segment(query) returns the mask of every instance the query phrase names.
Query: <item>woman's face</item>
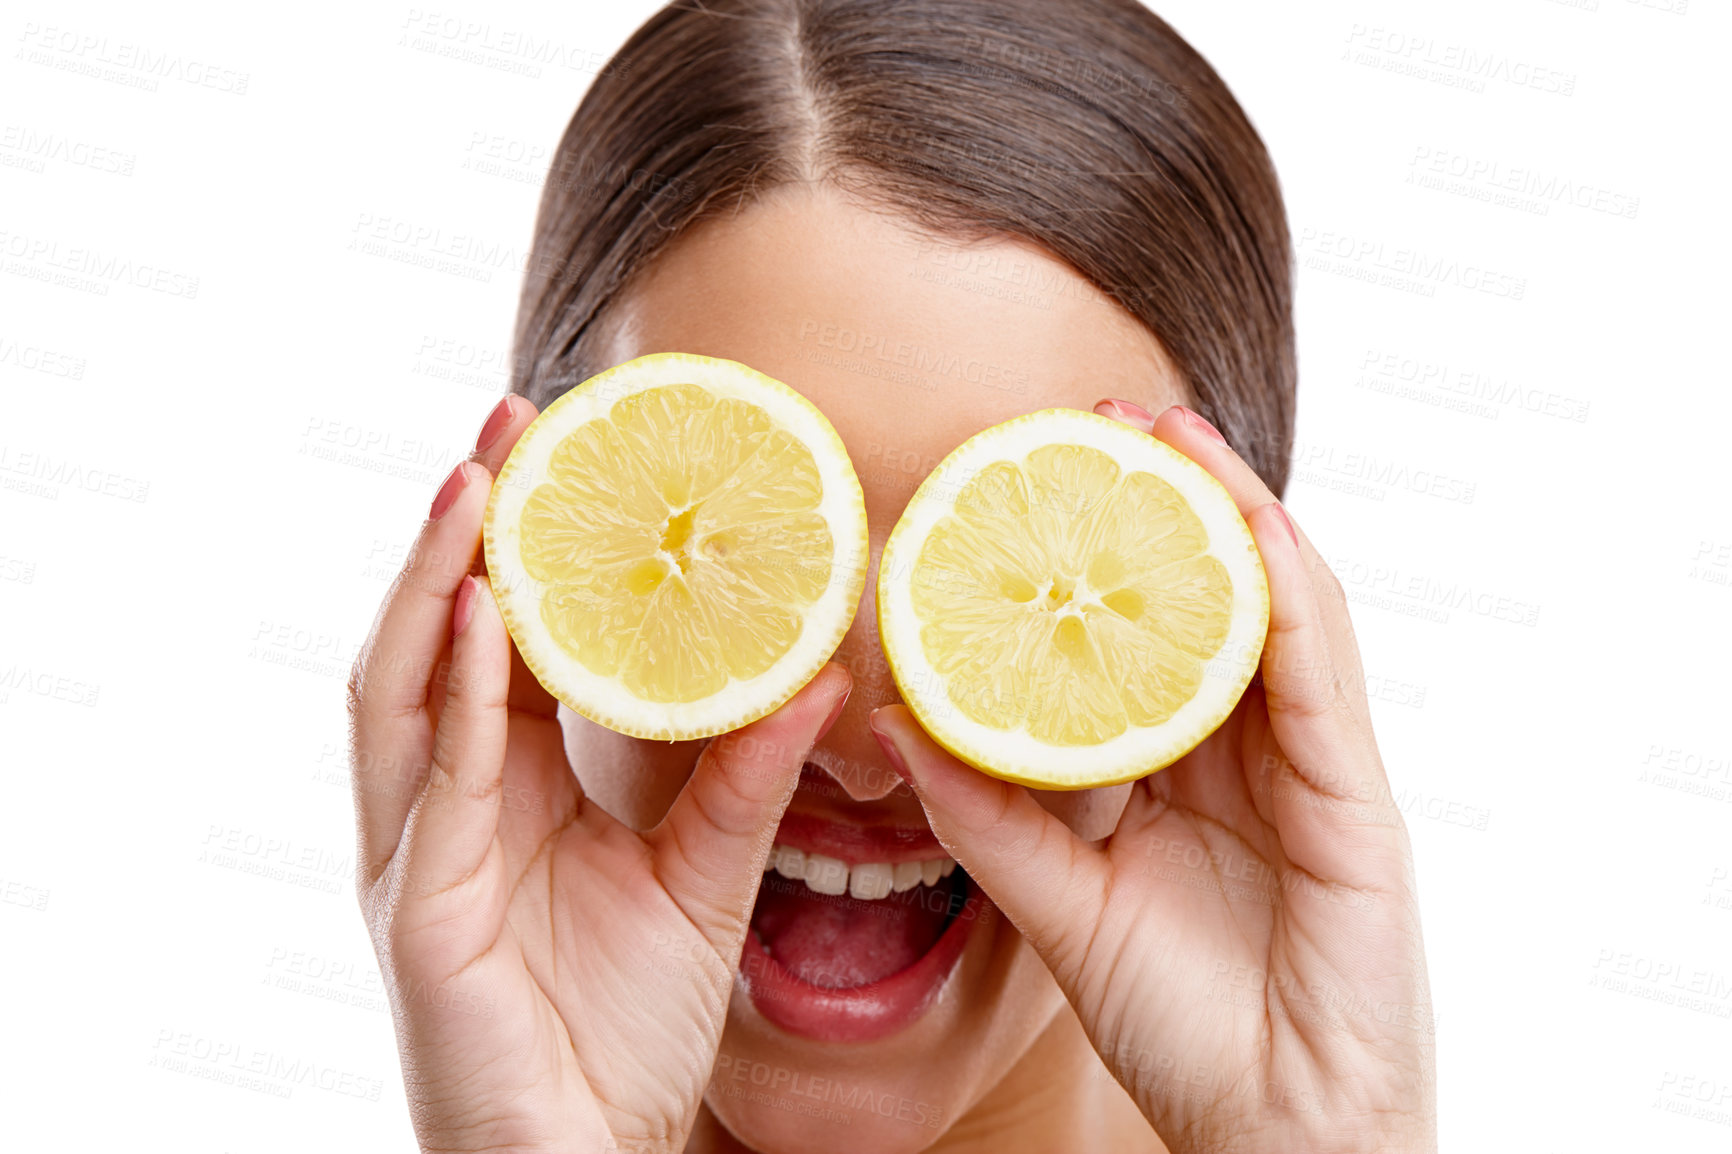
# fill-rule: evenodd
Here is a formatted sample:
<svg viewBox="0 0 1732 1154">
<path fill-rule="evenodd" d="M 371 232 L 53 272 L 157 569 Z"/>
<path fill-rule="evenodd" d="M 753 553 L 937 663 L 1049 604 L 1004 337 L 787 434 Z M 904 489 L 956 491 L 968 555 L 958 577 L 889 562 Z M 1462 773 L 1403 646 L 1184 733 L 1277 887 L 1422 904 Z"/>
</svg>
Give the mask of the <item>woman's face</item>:
<svg viewBox="0 0 1732 1154">
<path fill-rule="evenodd" d="M 608 314 L 607 363 L 667 350 L 743 361 L 800 391 L 830 419 L 846 444 L 864 489 L 875 575 L 879 551 L 918 484 L 946 454 L 975 432 L 1020 414 L 1048 407 L 1090 408 L 1103 397 L 1127 398 L 1155 411 L 1186 399 L 1170 363 L 1148 330 L 1067 267 L 1020 241 L 965 243 L 932 238 L 895 215 L 826 190 L 791 185 L 737 214 L 697 226 L 657 259 Z M 875 901 L 821 895 L 772 871 L 764 881 L 707 1102 L 732 1131 L 763 1151 L 812 1150 L 845 1125 L 850 1150 L 921 1150 L 983 1098 L 1027 1053 L 1065 1003 L 1041 961 L 960 869 L 953 876 Z M 778 843 L 859 866 L 945 859 L 914 797 L 892 771 L 866 724 L 871 710 L 899 699 L 879 645 L 871 579 L 836 659 L 855 682 L 844 713 L 811 755 L 778 835 Z M 655 743 L 615 734 L 562 709 L 571 760 L 588 796 L 635 829 L 654 826 L 688 778 L 702 743 Z M 1036 796 L 1081 836 L 1097 840 L 1114 829 L 1130 786 Z"/>
</svg>

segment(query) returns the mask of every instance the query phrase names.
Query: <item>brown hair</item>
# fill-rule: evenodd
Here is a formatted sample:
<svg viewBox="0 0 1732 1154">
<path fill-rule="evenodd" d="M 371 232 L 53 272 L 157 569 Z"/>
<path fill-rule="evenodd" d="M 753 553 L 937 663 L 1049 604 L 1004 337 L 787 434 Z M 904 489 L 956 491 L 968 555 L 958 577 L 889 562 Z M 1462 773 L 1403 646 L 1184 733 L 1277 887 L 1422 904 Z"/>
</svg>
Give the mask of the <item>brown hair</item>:
<svg viewBox="0 0 1732 1154">
<path fill-rule="evenodd" d="M 863 193 L 934 232 L 962 236 L 1025 237 L 1061 259 L 1150 328 L 1182 375 L 1197 405 L 1279 495 L 1287 475 L 1295 402 L 1290 243 L 1277 178 L 1261 141 L 1220 77 L 1175 31 L 1135 0 L 690 0 L 670 4 L 641 26 L 596 79 L 565 131 L 544 189 L 519 315 L 513 388 L 541 406 L 600 369 L 593 348 L 608 303 L 663 245 L 698 221 L 739 207 L 777 184 L 824 179 Z"/>
</svg>

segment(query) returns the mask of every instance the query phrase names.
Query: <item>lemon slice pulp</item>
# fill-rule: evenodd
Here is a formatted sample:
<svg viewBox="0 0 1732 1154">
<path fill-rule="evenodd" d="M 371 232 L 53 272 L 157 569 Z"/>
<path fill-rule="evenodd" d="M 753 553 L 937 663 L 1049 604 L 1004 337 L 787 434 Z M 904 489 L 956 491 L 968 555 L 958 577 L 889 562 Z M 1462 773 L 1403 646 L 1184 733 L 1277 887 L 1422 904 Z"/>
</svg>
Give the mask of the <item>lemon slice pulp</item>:
<svg viewBox="0 0 1732 1154">
<path fill-rule="evenodd" d="M 994 776 L 1049 789 L 1089 788 L 1131 780 L 1175 762 L 1227 719 L 1258 666 L 1268 621 L 1268 583 L 1251 535 L 1228 493 L 1201 467 L 1153 437 L 1092 413 L 1054 408 L 1023 416 L 979 433 L 948 456 L 917 490 L 886 544 L 879 568 L 877 600 L 881 641 L 900 693 L 923 727 L 958 758 Z"/>
<path fill-rule="evenodd" d="M 525 431 L 497 476 L 483 526 L 488 570 L 505 622 L 526 664 L 554 696 L 585 717 L 632 736 L 677 740 L 726 733 L 776 709 L 816 674 L 847 632 L 863 588 L 867 540 L 863 494 L 845 448 L 828 421 L 796 391 L 737 362 L 670 352 L 643 357 L 594 376 L 554 401 Z"/>
</svg>

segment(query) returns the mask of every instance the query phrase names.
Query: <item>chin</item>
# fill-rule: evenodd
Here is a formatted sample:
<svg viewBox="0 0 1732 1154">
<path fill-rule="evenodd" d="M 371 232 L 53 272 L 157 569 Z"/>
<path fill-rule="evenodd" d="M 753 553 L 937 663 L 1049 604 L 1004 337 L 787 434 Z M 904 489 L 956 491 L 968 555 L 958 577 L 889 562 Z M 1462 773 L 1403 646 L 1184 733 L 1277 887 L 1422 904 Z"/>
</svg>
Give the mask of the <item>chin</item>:
<svg viewBox="0 0 1732 1154">
<path fill-rule="evenodd" d="M 932 886 L 918 885 L 880 899 L 824 894 L 773 871 L 766 877 L 740 963 L 726 1028 L 706 1098 L 711 1113 L 743 1144 L 763 1154 L 846 1151 L 850 1154 L 906 1154 L 927 1149 L 1001 1080 L 1062 1005 L 1062 997 L 1039 959 L 961 868 L 954 868 Z M 808 841 L 785 825 L 782 836 Z"/>
<path fill-rule="evenodd" d="M 917 1154 L 936 1143 L 950 1123 L 946 1118 L 928 1122 L 919 1113 L 930 1105 L 887 1090 L 884 1099 L 907 1105 L 905 1117 L 882 1117 L 861 1108 L 850 1108 L 807 1099 L 802 1095 L 755 1088 L 737 1093 L 720 1085 L 720 1072 L 705 1100 L 714 1115 L 741 1143 L 760 1154 L 814 1154 L 818 1152 L 845 1152 L 849 1154 Z M 753 1099 L 764 1094 L 781 1103 L 772 1106 Z"/>
</svg>

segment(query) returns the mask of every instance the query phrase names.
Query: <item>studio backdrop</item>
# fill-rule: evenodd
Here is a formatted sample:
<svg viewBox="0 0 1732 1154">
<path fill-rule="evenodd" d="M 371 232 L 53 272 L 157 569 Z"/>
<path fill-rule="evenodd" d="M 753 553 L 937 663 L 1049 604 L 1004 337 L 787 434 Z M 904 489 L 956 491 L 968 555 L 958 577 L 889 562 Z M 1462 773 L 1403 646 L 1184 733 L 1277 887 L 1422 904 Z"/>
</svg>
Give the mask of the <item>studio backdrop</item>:
<svg viewBox="0 0 1732 1154">
<path fill-rule="evenodd" d="M 0 1146 L 16 1151 L 153 1149 L 232 1154 L 415 1149 L 384 981 L 359 910 L 345 681 L 433 497 L 513 378 L 514 328 L 542 188 L 573 108 L 654 3 L 326 4 L 267 10 L 72 1 L 11 7 L 0 87 L 0 570 Z M 1726 653 L 1732 622 L 1732 519 L 1723 496 L 1727 423 L 1727 8 L 1697 0 L 1164 1 L 1155 7 L 1220 72 L 1268 147 L 1287 203 L 1295 266 L 1299 408 L 1285 501 L 1342 585 L 1364 658 L 1365 689 L 1393 796 L 1413 841 L 1432 997 L 1415 1028 L 1435 1029 L 1441 1144 L 1455 1150 L 1732 1149 L 1732 745 Z M 859 363 L 863 383 L 896 358 L 863 334 L 815 325 L 801 336 L 813 364 Z M 940 270 L 993 303 L 1040 290 L 1029 265 L 989 262 Z M 853 446 L 861 473 L 926 470 L 889 441 Z M 1218 975 L 1257 988 L 1266 974 Z"/>
</svg>

